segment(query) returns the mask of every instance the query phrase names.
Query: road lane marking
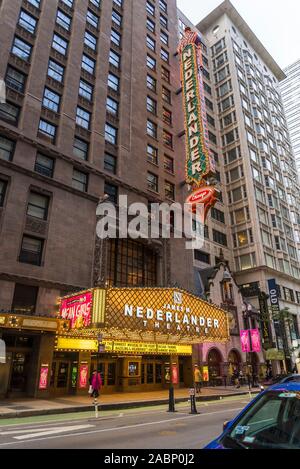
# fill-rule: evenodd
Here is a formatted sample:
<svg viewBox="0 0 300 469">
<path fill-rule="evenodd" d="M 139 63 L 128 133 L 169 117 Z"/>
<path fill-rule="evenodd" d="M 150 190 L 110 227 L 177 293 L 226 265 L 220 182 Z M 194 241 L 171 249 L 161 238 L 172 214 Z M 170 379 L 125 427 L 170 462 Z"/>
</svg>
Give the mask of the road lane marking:
<svg viewBox="0 0 300 469">
<path fill-rule="evenodd" d="M 13 432 L 14 433 L 14 434 L 19 433 L 23 433 L 22 435 L 13 437 L 14 439 L 21 440 L 36 438 L 37 437 L 50 435 L 67 432 L 81 430 L 89 428 L 95 428 L 95 425 L 79 425 L 75 426 L 71 426 L 57 427 L 46 430 L 47 429 L 40 429 L 38 428 L 29 430 L 21 431 Z M 9 432 L 5 433 L 6 432 L 0 434 L 3 436 L 8 435 L 12 433 L 12 432 Z M 23 434 L 27 432 L 31 432 L 28 434 Z"/>
<path fill-rule="evenodd" d="M 172 419 L 160 420 L 162 421 L 147 422 L 139 424 L 130 425 L 119 427 L 115 427 L 98 430 L 88 431 L 81 433 L 77 433 L 65 434 L 63 438 L 72 437 L 83 436 L 107 432 L 121 431 L 136 428 L 149 426 L 161 424 L 169 423 L 181 420 L 194 419 L 198 417 L 202 417 L 210 415 L 226 413 L 236 411 L 242 410 L 244 408 L 235 408 L 233 409 L 225 409 L 221 411 L 217 411 L 206 413 L 185 416 Z M 60 436 L 47 436 L 45 437 L 37 438 L 30 441 L 33 442 L 42 441 L 47 440 L 56 439 Z M 22 443 L 22 441 L 17 442 L 1 443 L 0 446 L 7 446 L 14 445 Z M 21 439 L 23 437 L 14 437 L 17 439 Z"/>
</svg>

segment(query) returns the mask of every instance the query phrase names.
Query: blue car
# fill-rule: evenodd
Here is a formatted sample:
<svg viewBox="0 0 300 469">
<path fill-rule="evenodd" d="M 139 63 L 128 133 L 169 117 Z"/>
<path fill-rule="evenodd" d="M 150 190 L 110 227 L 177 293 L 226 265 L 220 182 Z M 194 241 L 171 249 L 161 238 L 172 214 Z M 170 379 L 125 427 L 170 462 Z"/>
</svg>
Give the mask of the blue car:
<svg viewBox="0 0 300 469">
<path fill-rule="evenodd" d="M 300 449 L 300 382 L 294 381 L 295 382 L 279 383 L 270 387 L 261 393 L 241 411 L 235 419 L 229 422 L 224 423 L 224 431 L 218 438 L 210 443 L 205 449 Z"/>
</svg>

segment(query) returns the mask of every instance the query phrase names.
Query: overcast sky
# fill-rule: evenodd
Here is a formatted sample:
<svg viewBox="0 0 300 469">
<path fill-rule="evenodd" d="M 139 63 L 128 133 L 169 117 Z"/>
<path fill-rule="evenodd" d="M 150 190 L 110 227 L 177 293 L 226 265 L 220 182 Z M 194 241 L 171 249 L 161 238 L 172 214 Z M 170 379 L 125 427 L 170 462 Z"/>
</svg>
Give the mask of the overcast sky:
<svg viewBox="0 0 300 469">
<path fill-rule="evenodd" d="M 300 0 L 230 0 L 250 27 L 266 48 L 282 68 L 286 67 L 300 58 Z M 191 21 L 196 24 L 207 15 L 223 1 L 220 0 L 177 0 L 178 6 Z"/>
</svg>

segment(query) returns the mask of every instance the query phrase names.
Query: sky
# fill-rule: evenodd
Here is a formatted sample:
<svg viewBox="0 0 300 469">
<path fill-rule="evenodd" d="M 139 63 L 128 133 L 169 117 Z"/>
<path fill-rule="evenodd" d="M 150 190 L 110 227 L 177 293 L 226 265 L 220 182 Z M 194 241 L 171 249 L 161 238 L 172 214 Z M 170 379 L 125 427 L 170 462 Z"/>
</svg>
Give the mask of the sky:
<svg viewBox="0 0 300 469">
<path fill-rule="evenodd" d="M 285 68 L 300 58 L 300 0 L 231 0 L 231 2 L 269 52 L 277 62 L 281 68 Z M 178 7 L 195 25 L 200 21 L 222 2 L 222 0 L 177 0 Z"/>
</svg>

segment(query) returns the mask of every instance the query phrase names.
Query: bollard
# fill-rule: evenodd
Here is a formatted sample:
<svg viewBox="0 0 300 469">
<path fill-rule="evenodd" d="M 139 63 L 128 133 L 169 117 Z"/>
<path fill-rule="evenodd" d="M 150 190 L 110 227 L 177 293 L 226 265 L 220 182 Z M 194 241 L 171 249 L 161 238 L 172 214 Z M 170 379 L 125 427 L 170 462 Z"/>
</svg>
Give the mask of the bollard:
<svg viewBox="0 0 300 469">
<path fill-rule="evenodd" d="M 196 406 L 195 390 L 196 389 L 192 388 L 190 390 L 190 398 L 191 406 L 191 410 L 190 414 L 198 414 L 198 412 Z"/>
<path fill-rule="evenodd" d="M 97 398 L 94 398 L 95 413 L 95 417 L 97 420 L 98 416 L 98 403 Z"/>
<path fill-rule="evenodd" d="M 169 391 L 169 408 L 168 412 L 176 412 L 175 409 L 174 391 L 174 387 L 171 385 L 170 384 Z"/>
</svg>

